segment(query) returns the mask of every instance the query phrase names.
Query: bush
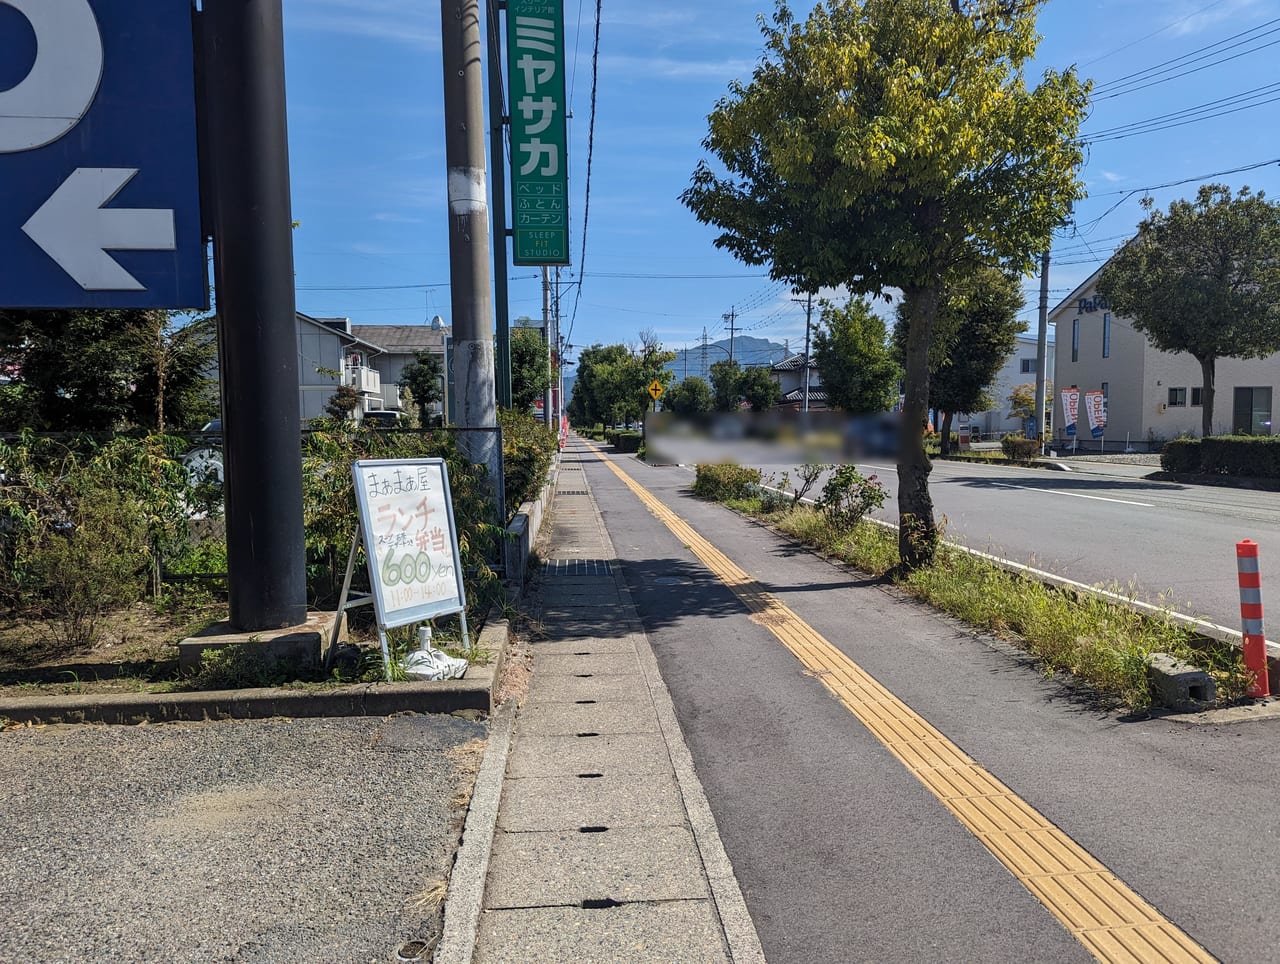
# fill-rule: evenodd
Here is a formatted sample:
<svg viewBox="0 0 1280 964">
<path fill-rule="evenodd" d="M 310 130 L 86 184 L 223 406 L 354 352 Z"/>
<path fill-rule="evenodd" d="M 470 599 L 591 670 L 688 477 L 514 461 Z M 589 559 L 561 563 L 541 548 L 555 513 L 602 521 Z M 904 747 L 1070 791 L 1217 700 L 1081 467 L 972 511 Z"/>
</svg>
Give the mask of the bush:
<svg viewBox="0 0 1280 964">
<path fill-rule="evenodd" d="M 1209 474 L 1219 474 L 1237 477 L 1266 478 L 1280 478 L 1280 438 L 1265 436 L 1216 436 L 1202 439 L 1200 449 L 1201 460 L 1200 471 Z"/>
<path fill-rule="evenodd" d="M 642 443 L 642 436 L 640 432 L 628 430 L 619 430 L 613 433 L 612 443 L 615 450 L 620 453 L 637 453 Z"/>
<path fill-rule="evenodd" d="M 701 498 L 721 502 L 733 499 L 742 499 L 748 497 L 761 480 L 761 472 L 757 469 L 744 467 L 733 464 L 698 464 L 696 469 L 693 493 Z"/>
<path fill-rule="evenodd" d="M 1267 436 L 1213 436 L 1201 439 L 1191 438 L 1179 438 L 1166 443 L 1161 452 L 1161 466 L 1165 471 L 1177 473 L 1204 474 L 1251 478 L 1280 478 L 1280 438 Z"/>
<path fill-rule="evenodd" d="M 1164 471 L 1179 473 L 1195 473 L 1200 471 L 1201 458 L 1200 447 L 1201 440 L 1197 438 L 1179 438 L 1165 443 L 1160 454 L 1161 466 Z"/>
<path fill-rule="evenodd" d="M 834 526 L 848 528 L 855 527 L 869 511 L 882 507 L 887 497 L 887 491 L 874 475 L 868 478 L 861 475 L 853 465 L 843 465 L 838 467 L 824 486 L 821 496 L 818 500 L 818 506 Z"/>
<path fill-rule="evenodd" d="M 1040 442 L 1035 439 L 1029 439 L 1020 434 L 1005 435 L 1001 440 L 1001 448 L 1004 455 L 1009 459 L 1022 460 L 1032 459 L 1040 454 Z"/>
<path fill-rule="evenodd" d="M 530 414 L 502 409 L 499 414 L 499 422 L 503 430 L 504 487 L 508 520 L 512 517 L 522 503 L 534 499 L 547 480 L 548 474 L 558 449 L 558 436 L 555 430 L 547 426 Z"/>
<path fill-rule="evenodd" d="M 340 590 L 358 514 L 355 505 L 351 463 L 363 459 L 443 457 L 447 465 L 461 559 L 466 577 L 466 591 L 470 610 L 482 614 L 490 602 L 487 593 L 497 582 L 488 562 L 496 559 L 502 527 L 494 517 L 494 506 L 483 468 L 474 467 L 459 449 L 455 435 L 444 431 L 371 430 L 344 421 L 316 420 L 314 429 L 303 437 L 303 501 L 309 593 L 314 604 L 321 607 L 334 602 Z M 359 550 L 357 569 L 364 572 L 363 549 Z"/>
<path fill-rule="evenodd" d="M 98 489 L 85 491 L 77 505 L 71 507 L 65 522 L 45 528 L 28 548 L 27 561 L 31 600 L 40 608 L 58 642 L 72 652 L 94 644 L 100 620 L 110 611 L 134 603 L 142 596 L 149 560 L 147 527 L 138 506 L 114 489 Z"/>
</svg>

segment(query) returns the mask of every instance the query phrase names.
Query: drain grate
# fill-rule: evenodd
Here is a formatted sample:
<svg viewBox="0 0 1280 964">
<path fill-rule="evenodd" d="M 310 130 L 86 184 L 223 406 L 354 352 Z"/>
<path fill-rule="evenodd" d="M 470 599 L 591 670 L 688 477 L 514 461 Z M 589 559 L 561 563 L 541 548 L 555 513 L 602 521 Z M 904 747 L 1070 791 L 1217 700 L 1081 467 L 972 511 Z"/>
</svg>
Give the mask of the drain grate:
<svg viewBox="0 0 1280 964">
<path fill-rule="evenodd" d="M 545 562 L 544 573 L 546 577 L 612 575 L 614 570 L 611 561 L 607 559 L 552 559 Z"/>
<path fill-rule="evenodd" d="M 557 489 L 555 494 L 558 496 L 586 496 L 590 493 L 586 490 L 579 490 Z"/>
</svg>

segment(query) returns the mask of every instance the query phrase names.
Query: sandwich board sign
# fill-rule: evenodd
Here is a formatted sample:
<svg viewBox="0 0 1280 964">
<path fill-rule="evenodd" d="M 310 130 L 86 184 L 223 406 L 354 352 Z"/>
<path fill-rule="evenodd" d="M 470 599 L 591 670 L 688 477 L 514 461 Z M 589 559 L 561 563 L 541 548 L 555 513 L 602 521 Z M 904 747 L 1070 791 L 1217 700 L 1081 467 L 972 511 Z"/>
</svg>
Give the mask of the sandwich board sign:
<svg viewBox="0 0 1280 964">
<path fill-rule="evenodd" d="M 360 530 L 366 554 L 371 589 L 385 665 L 391 666 L 385 630 L 460 612 L 465 641 L 467 635 L 466 604 L 462 570 L 446 462 L 439 458 L 368 460 L 354 462 L 352 467 Z M 347 602 L 343 600 L 343 609 L 369 601 L 364 599 Z M 344 596 L 349 588 L 351 568 L 349 564 Z"/>
</svg>

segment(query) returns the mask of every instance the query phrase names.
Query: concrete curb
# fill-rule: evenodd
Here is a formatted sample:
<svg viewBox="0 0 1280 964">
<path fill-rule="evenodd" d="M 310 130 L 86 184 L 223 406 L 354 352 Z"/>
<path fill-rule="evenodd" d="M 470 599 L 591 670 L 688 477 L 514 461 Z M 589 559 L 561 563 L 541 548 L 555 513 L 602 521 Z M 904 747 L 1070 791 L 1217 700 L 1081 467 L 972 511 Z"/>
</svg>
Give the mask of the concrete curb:
<svg viewBox="0 0 1280 964">
<path fill-rule="evenodd" d="M 509 702 L 498 707 L 493 716 L 486 748 L 475 784 L 459 848 L 449 882 L 441 939 L 433 957 L 434 964 L 469 964 L 474 954 L 490 858 L 499 810 L 507 760 L 512 738 L 515 713 L 514 702 Z"/>
<path fill-rule="evenodd" d="M 26 723 L 99 723 L 124 725 L 151 722 L 197 721 L 227 719 L 259 719 L 275 717 L 382 716 L 405 711 L 421 713 L 448 713 L 460 710 L 493 711 L 493 693 L 506 653 L 508 622 L 493 608 L 477 641 L 477 648 L 493 654 L 492 662 L 470 666 L 464 679 L 437 682 L 367 683 L 338 686 L 327 690 L 268 688 L 156 694 L 129 694 L 48 696 L 0 699 L 0 718 Z"/>
</svg>

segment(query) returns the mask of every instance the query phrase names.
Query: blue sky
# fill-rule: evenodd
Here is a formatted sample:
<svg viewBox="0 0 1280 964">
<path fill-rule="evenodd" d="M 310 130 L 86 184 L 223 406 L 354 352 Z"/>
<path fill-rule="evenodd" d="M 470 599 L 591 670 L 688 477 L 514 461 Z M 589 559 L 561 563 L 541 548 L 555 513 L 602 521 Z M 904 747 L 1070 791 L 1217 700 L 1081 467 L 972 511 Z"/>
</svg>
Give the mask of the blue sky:
<svg viewBox="0 0 1280 964">
<path fill-rule="evenodd" d="M 693 345 L 705 327 L 713 339 L 727 335 L 722 316 L 734 308 L 745 333 L 799 345 L 805 316 L 786 288 L 712 247 L 713 229 L 699 224 L 678 200 L 703 152 L 706 117 L 733 78 L 747 79 L 762 47 L 756 16 L 773 8 L 757 0 L 707 0 L 697 3 L 603 0 L 589 218 L 584 255 L 583 232 L 595 5 L 587 0 L 566 0 L 569 71 L 572 257 L 562 290 L 563 329 L 575 346 L 635 340 L 639 329 L 654 328 L 668 349 Z M 293 199 L 298 309 L 311 314 L 348 316 L 357 324 L 426 324 L 435 313 L 450 322 L 439 8 L 432 0 L 284 0 Z M 1093 272 L 1141 219 L 1141 190 L 1148 187 L 1159 205 L 1194 194 L 1198 181 L 1161 188 L 1156 186 L 1271 160 L 1255 170 L 1208 178 L 1280 196 L 1280 77 L 1280 0 L 1051 0 L 1041 14 L 1038 65 L 1061 68 L 1074 64 L 1099 86 L 1084 135 L 1121 134 L 1089 145 L 1084 175 L 1091 196 L 1076 207 L 1076 227 L 1060 231 L 1053 248 L 1051 305 Z M 511 315 L 541 316 L 541 292 L 536 268 L 510 268 Z M 1124 127 L 1203 106 L 1204 111 L 1170 117 L 1161 124 L 1213 113 L 1209 118 L 1163 130 Z M 1034 324 L 1039 281 L 1028 279 L 1025 317 Z"/>
</svg>

